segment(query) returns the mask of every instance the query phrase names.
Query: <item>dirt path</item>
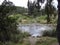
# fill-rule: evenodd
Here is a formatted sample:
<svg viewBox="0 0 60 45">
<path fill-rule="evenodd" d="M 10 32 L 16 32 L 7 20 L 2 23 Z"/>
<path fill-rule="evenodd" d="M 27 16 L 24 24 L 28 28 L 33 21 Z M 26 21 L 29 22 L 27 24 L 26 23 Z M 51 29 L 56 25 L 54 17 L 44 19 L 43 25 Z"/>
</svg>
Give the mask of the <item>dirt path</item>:
<svg viewBox="0 0 60 45">
<path fill-rule="evenodd" d="M 35 45 L 37 40 L 36 36 L 34 39 L 33 37 L 29 37 L 29 41 L 31 45 Z"/>
</svg>

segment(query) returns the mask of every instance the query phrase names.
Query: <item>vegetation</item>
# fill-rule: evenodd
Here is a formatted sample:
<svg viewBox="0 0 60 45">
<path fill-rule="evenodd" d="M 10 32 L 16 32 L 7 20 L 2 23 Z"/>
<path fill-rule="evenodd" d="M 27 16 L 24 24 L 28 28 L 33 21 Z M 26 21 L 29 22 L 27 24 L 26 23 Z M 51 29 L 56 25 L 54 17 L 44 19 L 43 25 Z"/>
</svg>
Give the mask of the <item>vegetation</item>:
<svg viewBox="0 0 60 45">
<path fill-rule="evenodd" d="M 36 16 L 34 19 L 32 16 L 28 16 L 23 14 L 24 15 L 20 14 L 16 14 L 14 15 L 15 14 L 9 16 L 9 17 L 16 20 L 17 23 L 27 24 L 34 23 L 46 24 L 47 22 L 46 17 L 47 19 L 47 15 L 40 16 Z M 58 19 L 57 15 L 55 19 L 52 17 L 51 16 L 52 20 L 49 22 L 52 24 L 56 24 L 57 22 L 57 17 Z"/>
<path fill-rule="evenodd" d="M 56 12 L 56 8 L 52 5 L 52 1 L 54 0 L 47 0 L 47 2 L 45 6 L 45 12 L 47 15 L 47 23 L 50 23 L 52 15 L 53 15 L 53 16 L 57 14 Z M 51 9 L 51 10 L 50 11 L 50 9 Z"/>
<path fill-rule="evenodd" d="M 36 17 L 38 15 L 39 16 L 38 14 L 40 14 L 41 16 L 42 12 L 44 12 L 44 15 L 47 15 L 46 20 L 47 20 L 47 22 L 49 24 L 51 20 L 52 14 L 54 16 L 54 18 L 56 17 L 57 13 L 56 12 L 57 12 L 56 8 L 52 5 L 53 0 L 46 0 L 45 8 L 41 9 L 42 4 L 45 2 L 45 0 L 37 0 L 37 1 L 35 1 L 32 3 L 28 0 L 28 10 L 30 15 L 33 15 L 33 17 Z M 44 11 L 42 11 L 43 9 Z M 41 5 L 40 5 L 41 2 Z M 51 9 L 51 10 L 50 9 Z M 42 11 L 42 12 L 41 12 Z M 37 15 L 36 14 L 37 14 Z"/>
<path fill-rule="evenodd" d="M 22 33 L 21 31 L 17 30 L 17 26 L 19 23 L 24 24 L 36 23 L 45 24 L 49 23 L 52 24 L 56 24 L 57 22 L 57 18 L 60 17 L 60 16 L 57 16 L 57 9 L 56 11 L 55 6 L 54 8 L 52 4 L 51 6 L 51 4 L 53 0 L 48 1 L 48 0 L 47 1 L 47 2 L 44 9 L 41 9 L 41 5 L 39 5 L 39 3 L 43 4 L 44 2 L 44 0 L 37 0 L 36 4 L 35 2 L 32 3 L 28 1 L 28 9 L 23 7 L 18 7 L 13 4 L 14 3 L 6 0 L 4 0 L 2 4 L 1 6 L 0 4 L 0 45 L 30 45 L 30 41 L 29 38 L 31 35 L 29 33 L 25 32 Z M 44 31 L 43 33 L 43 37 L 37 38 L 36 45 L 52 45 L 53 43 L 57 43 L 56 34 L 56 30 L 47 30 L 49 31 Z M 58 19 L 58 24 L 57 29 L 58 27 L 57 31 L 58 30 L 60 29 L 59 27 L 60 23 Z M 58 38 L 60 38 L 60 36 L 58 35 Z M 52 13 L 51 10 L 50 9 L 52 9 Z M 60 32 L 58 33 L 59 35 Z M 27 37 L 27 41 L 26 39 Z M 46 37 L 47 36 L 49 37 Z"/>
<path fill-rule="evenodd" d="M 11 19 L 8 17 L 11 11 L 13 11 L 15 8 L 12 2 L 12 4 L 11 4 L 7 2 L 4 2 L 7 0 L 3 1 L 2 5 L 0 7 L 0 41 L 4 42 L 10 40 L 11 40 L 11 33 L 13 35 L 14 33 L 14 35 L 18 33 L 16 29 L 16 24 L 15 20 Z M 7 5 L 8 3 L 8 7 Z"/>
<path fill-rule="evenodd" d="M 36 38 L 37 40 L 35 45 L 57 45 L 58 43 L 56 38 L 48 37 L 43 37 L 39 38 Z M 8 42 L 2 43 L 0 41 L 0 45 L 30 45 L 30 43 L 27 37 L 27 40 L 23 40 L 23 42 L 19 43 L 21 42 L 17 43 Z"/>
<path fill-rule="evenodd" d="M 36 43 L 36 45 L 54 45 L 57 44 L 55 45 L 59 44 L 57 43 L 57 39 L 55 38 L 47 37 L 43 37 L 39 39 L 38 40 Z"/>
<path fill-rule="evenodd" d="M 43 32 L 43 36 L 55 37 L 58 36 L 56 34 L 56 30 L 46 30 Z"/>
<path fill-rule="evenodd" d="M 16 8 L 14 14 L 24 14 L 28 12 L 27 9 L 27 8 L 16 6 Z"/>
<path fill-rule="evenodd" d="M 15 21 L 17 20 L 16 17 L 13 18 L 9 15 L 13 14 L 12 11 L 13 13 L 16 8 L 13 4 L 12 2 L 4 0 L 1 6 L 0 7 L 0 42 L 4 43 L 7 42 L 11 42 L 9 41 L 13 42 L 17 43 L 17 42 L 22 40 L 23 38 L 22 34 L 24 33 L 21 33 L 21 32 L 17 30 L 17 25 L 19 24 Z"/>
</svg>

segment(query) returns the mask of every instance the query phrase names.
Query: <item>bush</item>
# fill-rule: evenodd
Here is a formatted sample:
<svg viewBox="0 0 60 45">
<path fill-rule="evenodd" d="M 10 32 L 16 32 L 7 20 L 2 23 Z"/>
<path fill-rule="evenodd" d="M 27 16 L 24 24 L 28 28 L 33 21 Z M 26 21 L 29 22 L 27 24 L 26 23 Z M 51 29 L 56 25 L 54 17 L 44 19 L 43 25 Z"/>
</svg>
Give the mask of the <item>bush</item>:
<svg viewBox="0 0 60 45">
<path fill-rule="evenodd" d="M 14 43 L 9 41 L 4 43 L 2 42 L 0 42 L 0 45 L 17 45 Z"/>
<path fill-rule="evenodd" d="M 31 36 L 28 32 L 23 32 L 22 36 L 25 38 Z"/>
<path fill-rule="evenodd" d="M 1 6 L 0 4 L 0 41 L 3 42 L 10 41 L 13 37 L 11 39 L 11 35 L 15 35 L 15 38 L 17 34 L 18 36 L 19 31 L 17 29 L 17 24 L 16 20 L 9 17 L 12 13 L 13 12 L 14 12 L 16 8 L 17 7 L 13 6 L 13 2 L 11 5 L 10 2 L 8 2 L 5 0 L 4 0 L 2 4 Z M 5 1 L 7 2 L 4 2 Z M 7 5 L 8 4 L 8 7 Z"/>
<path fill-rule="evenodd" d="M 43 32 L 43 36 L 55 37 L 56 37 L 56 30 L 46 30 Z"/>
</svg>

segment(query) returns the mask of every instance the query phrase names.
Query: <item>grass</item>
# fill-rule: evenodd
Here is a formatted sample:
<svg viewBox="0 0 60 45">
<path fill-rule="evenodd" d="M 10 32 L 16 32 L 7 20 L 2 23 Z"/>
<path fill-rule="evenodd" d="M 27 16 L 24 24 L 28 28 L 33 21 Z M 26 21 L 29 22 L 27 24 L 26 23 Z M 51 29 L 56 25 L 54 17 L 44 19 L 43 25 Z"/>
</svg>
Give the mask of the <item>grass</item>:
<svg viewBox="0 0 60 45">
<path fill-rule="evenodd" d="M 36 38 L 37 40 L 35 44 L 36 45 L 51 45 L 58 44 L 57 39 L 56 38 L 48 37 L 39 37 L 41 38 Z M 0 45 L 30 45 L 29 38 L 25 39 L 27 40 L 23 40 L 23 42 L 14 43 L 12 42 L 7 42 L 3 44 L 1 42 Z"/>
<path fill-rule="evenodd" d="M 51 45 L 57 43 L 58 43 L 56 38 L 48 37 L 43 37 L 39 39 L 38 40 L 36 43 L 36 45 Z"/>
<path fill-rule="evenodd" d="M 35 23 L 46 24 L 47 22 L 46 18 L 47 16 L 46 15 L 40 16 L 35 17 L 35 18 L 31 16 L 28 16 L 20 14 L 14 14 L 16 15 L 12 15 L 9 17 L 16 19 L 17 22 L 19 23 L 26 24 Z M 53 17 L 51 17 L 51 22 L 52 24 L 57 23 L 57 18 L 53 19 Z"/>
</svg>

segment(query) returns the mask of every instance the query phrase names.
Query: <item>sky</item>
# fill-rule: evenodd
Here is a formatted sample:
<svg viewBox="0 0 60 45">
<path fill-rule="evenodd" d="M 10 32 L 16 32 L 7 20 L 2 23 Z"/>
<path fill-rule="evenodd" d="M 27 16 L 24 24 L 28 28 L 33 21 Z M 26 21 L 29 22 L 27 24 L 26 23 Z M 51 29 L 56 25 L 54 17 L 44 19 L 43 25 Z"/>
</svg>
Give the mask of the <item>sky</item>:
<svg viewBox="0 0 60 45">
<path fill-rule="evenodd" d="M 19 6 L 27 8 L 27 1 L 29 0 L 9 0 L 11 1 L 17 6 Z M 55 2 L 52 4 L 56 7 L 57 7 L 57 3 L 58 5 L 57 0 L 52 1 Z M 0 0 L 0 5 L 3 1 L 4 0 Z M 30 0 L 33 1 L 35 0 Z M 44 6 L 44 5 L 43 4 L 43 6 Z"/>
</svg>

